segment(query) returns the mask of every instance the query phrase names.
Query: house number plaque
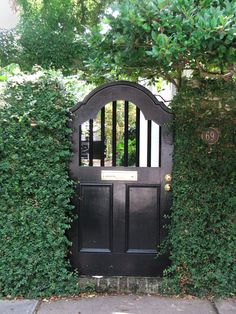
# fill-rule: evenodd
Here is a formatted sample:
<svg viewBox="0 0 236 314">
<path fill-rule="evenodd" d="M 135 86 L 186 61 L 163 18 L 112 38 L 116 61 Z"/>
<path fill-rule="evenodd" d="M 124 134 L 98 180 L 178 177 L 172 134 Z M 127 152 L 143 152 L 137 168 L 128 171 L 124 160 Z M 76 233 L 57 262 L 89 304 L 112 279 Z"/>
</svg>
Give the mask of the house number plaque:
<svg viewBox="0 0 236 314">
<path fill-rule="evenodd" d="M 202 140 L 207 143 L 207 144 L 212 145 L 218 142 L 220 134 L 219 130 L 217 128 L 209 127 L 209 128 L 203 131 L 202 130 L 201 136 Z"/>
<path fill-rule="evenodd" d="M 124 171 L 106 170 L 102 170 L 101 173 L 101 180 L 111 180 L 130 181 L 136 181 L 138 180 L 138 176 L 137 171 Z"/>
</svg>

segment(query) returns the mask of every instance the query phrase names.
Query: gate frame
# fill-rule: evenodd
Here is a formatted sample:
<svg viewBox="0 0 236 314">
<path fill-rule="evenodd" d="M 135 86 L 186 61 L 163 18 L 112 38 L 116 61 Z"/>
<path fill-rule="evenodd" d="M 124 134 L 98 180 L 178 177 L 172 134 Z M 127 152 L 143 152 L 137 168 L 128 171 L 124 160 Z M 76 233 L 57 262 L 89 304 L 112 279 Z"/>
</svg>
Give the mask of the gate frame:
<svg viewBox="0 0 236 314">
<path fill-rule="evenodd" d="M 167 234 L 167 228 L 163 228 L 170 221 L 165 217 L 170 211 L 172 200 L 171 192 L 165 190 L 164 185 L 168 183 L 165 179 L 165 174 L 171 174 L 173 164 L 172 160 L 173 148 L 173 134 L 169 124 L 172 120 L 173 114 L 169 108 L 161 101 L 160 101 L 146 88 L 137 83 L 126 81 L 114 81 L 100 86 L 91 91 L 85 98 L 70 109 L 71 120 L 69 126 L 73 131 L 71 138 L 73 155 L 69 165 L 69 170 L 70 178 L 76 182 L 76 186 L 74 196 L 72 202 L 75 206 L 75 210 L 78 214 L 79 204 L 78 203 L 79 195 L 79 184 L 78 180 L 79 158 L 79 142 L 78 138 L 79 130 L 79 126 L 88 120 L 96 118 L 97 113 L 107 104 L 115 100 L 129 101 L 138 107 L 142 112 L 146 120 L 151 120 L 160 125 L 160 131 L 161 151 L 159 168 L 161 169 L 160 210 L 160 243 L 164 240 Z M 77 244 L 75 243 L 77 236 L 76 227 L 78 223 L 76 218 L 72 223 L 71 229 L 69 232 L 69 237 L 72 242 L 72 256 L 71 260 L 73 268 L 76 268 L 73 256 L 76 256 Z"/>
</svg>

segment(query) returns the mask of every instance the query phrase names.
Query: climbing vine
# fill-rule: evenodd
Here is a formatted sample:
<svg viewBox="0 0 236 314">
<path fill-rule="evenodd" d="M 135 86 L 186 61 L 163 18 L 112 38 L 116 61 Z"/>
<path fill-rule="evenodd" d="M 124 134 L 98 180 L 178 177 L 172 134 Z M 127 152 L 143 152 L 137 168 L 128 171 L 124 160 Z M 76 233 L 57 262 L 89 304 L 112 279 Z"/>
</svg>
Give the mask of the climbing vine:
<svg viewBox="0 0 236 314">
<path fill-rule="evenodd" d="M 236 239 L 236 217 L 235 213 L 236 201 L 235 189 L 236 181 L 236 160 L 235 156 L 236 140 L 236 83 L 217 80 L 202 80 L 200 85 L 194 88 L 187 85 L 177 95 L 172 103 L 173 110 L 175 117 L 174 121 L 175 139 L 173 180 L 173 207 L 171 217 L 172 221 L 169 232 L 169 240 L 172 265 L 167 269 L 162 287 L 163 293 L 186 293 L 198 295 L 211 295 L 230 296 L 236 293 L 236 265 L 235 261 L 236 253 L 235 247 Z M 202 131 L 210 127 L 218 128 L 220 134 L 219 141 L 213 145 L 209 145 L 202 140 L 201 135 Z"/>
<path fill-rule="evenodd" d="M 71 98 L 66 93 L 56 73 L 39 71 L 27 76 L 20 73 L 12 79 L 8 80 L 4 93 L 1 97 L 0 110 L 0 195 L 0 296 L 22 296 L 33 297 L 66 294 L 79 291 L 76 284 L 76 276 L 70 271 L 67 256 L 70 244 L 64 232 L 69 228 L 72 217 L 71 213 L 73 208 L 70 202 L 73 191 L 73 185 L 68 176 L 68 162 L 71 154 L 69 137 L 70 131 L 66 126 L 68 118 L 68 108 L 72 106 Z"/>
</svg>

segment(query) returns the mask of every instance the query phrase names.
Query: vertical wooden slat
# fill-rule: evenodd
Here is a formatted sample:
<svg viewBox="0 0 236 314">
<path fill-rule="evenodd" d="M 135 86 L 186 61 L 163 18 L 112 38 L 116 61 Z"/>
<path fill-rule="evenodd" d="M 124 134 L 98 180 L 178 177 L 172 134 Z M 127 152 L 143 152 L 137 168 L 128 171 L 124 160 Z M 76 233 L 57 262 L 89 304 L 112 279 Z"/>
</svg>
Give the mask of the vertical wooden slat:
<svg viewBox="0 0 236 314">
<path fill-rule="evenodd" d="M 128 101 L 125 101 L 124 114 L 124 166 L 127 167 L 128 165 L 128 135 L 129 121 L 128 117 L 129 111 L 129 105 Z"/>
<path fill-rule="evenodd" d="M 82 136 L 82 128 L 80 124 L 79 129 L 79 166 L 83 165 L 82 164 L 82 144 L 81 140 Z"/>
<path fill-rule="evenodd" d="M 151 122 L 152 124 L 151 120 L 148 120 L 147 129 L 148 127 L 147 134 L 147 167 L 151 167 Z"/>
<path fill-rule="evenodd" d="M 114 101 L 112 103 L 112 166 L 116 167 L 116 139 L 117 141 L 116 134 L 116 127 L 117 119 L 116 115 L 117 107 L 117 103 L 118 102 Z"/>
<path fill-rule="evenodd" d="M 136 109 L 136 167 L 139 167 L 139 163 L 140 147 L 140 110 L 137 106 Z"/>
<path fill-rule="evenodd" d="M 161 160 L 162 150 L 162 139 L 161 141 L 162 137 L 162 128 L 163 127 L 159 126 L 159 167 L 161 167 L 162 159 Z"/>
<path fill-rule="evenodd" d="M 93 166 L 93 121 L 91 118 L 89 121 L 89 166 Z"/>
<path fill-rule="evenodd" d="M 100 165 L 103 166 L 104 166 L 105 152 L 105 108 L 104 106 L 101 110 L 101 158 Z"/>
</svg>

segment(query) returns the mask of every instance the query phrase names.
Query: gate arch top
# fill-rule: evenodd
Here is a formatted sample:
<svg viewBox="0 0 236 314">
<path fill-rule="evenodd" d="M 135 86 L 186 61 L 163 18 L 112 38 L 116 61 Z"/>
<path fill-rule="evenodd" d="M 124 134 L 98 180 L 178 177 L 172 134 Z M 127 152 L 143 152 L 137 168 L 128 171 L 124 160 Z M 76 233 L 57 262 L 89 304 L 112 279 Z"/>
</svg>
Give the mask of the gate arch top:
<svg viewBox="0 0 236 314">
<path fill-rule="evenodd" d="M 131 102 L 137 106 L 142 112 L 146 120 L 151 120 L 155 122 L 160 125 L 164 124 L 171 120 L 172 114 L 169 108 L 162 102 L 158 101 L 154 95 L 146 88 L 136 83 L 125 81 L 118 81 L 105 84 L 95 89 L 90 93 L 86 96 L 84 100 L 73 107 L 70 111 L 76 116 L 77 124 L 79 125 L 83 124 L 87 120 L 95 118 L 100 109 L 108 103 L 117 100 L 125 100 Z"/>
</svg>

